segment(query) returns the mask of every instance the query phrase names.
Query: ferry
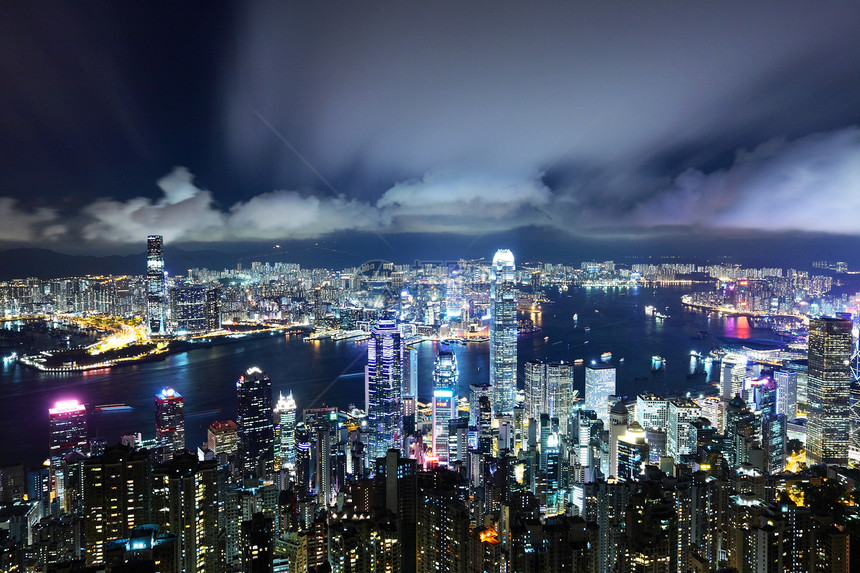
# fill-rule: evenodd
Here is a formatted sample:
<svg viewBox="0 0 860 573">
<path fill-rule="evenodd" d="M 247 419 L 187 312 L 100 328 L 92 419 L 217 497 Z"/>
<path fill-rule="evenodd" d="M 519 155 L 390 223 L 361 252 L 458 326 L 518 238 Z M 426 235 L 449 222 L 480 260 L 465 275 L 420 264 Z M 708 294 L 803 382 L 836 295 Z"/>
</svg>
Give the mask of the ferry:
<svg viewBox="0 0 860 573">
<path fill-rule="evenodd" d="M 611 359 L 612 357 L 612 353 L 610 352 L 605 352 L 601 354 L 600 359 L 603 361 L 607 361 Z"/>
<path fill-rule="evenodd" d="M 122 411 L 128 411 L 133 409 L 132 407 L 126 404 L 118 403 L 113 404 L 109 404 L 97 405 L 93 408 L 97 411 L 109 412 Z"/>
<path fill-rule="evenodd" d="M 580 358 L 578 358 L 574 360 L 574 364 L 582 364 L 584 361 L 584 359 Z"/>
<path fill-rule="evenodd" d="M 665 361 L 664 358 L 658 355 L 654 355 L 652 358 L 652 371 L 659 371 L 663 369 L 665 365 Z"/>
</svg>

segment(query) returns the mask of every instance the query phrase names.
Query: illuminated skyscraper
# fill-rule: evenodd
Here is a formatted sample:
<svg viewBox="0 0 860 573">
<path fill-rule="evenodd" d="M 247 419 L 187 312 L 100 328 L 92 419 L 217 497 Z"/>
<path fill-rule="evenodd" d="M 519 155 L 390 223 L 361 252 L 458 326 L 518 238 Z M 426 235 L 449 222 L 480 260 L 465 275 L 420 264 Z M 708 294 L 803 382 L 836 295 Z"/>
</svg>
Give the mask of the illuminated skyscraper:
<svg viewBox="0 0 860 573">
<path fill-rule="evenodd" d="M 602 363 L 587 366 L 585 372 L 585 403 L 584 408 L 588 410 L 592 410 L 596 412 L 598 419 L 603 420 L 605 425 L 609 426 L 609 396 L 614 395 L 616 386 L 616 372 L 615 367 Z"/>
<path fill-rule="evenodd" d="M 774 377 L 777 387 L 777 403 L 778 413 L 785 415 L 787 421 L 794 420 L 797 416 L 797 372 L 779 371 L 774 371 Z"/>
<path fill-rule="evenodd" d="M 293 473 L 295 465 L 295 441 L 296 407 L 295 401 L 291 393 L 285 398 L 281 393 L 274 409 L 274 425 L 275 457 L 274 468 L 276 472 L 283 470 Z"/>
<path fill-rule="evenodd" d="M 436 358 L 434 365 L 434 387 L 432 409 L 432 452 L 437 456 L 440 465 L 447 465 L 449 461 L 448 443 L 449 421 L 455 418 L 457 414 L 457 393 L 459 377 L 456 356 L 452 351 L 441 350 Z"/>
<path fill-rule="evenodd" d="M 402 340 L 394 320 L 380 319 L 373 328 L 368 343 L 367 391 L 368 395 L 368 456 L 370 460 L 385 456 L 389 448 L 402 449 L 402 410 L 401 401 L 404 348 Z"/>
<path fill-rule="evenodd" d="M 237 434 L 244 475 L 265 478 L 274 472 L 274 444 L 273 411 L 271 379 L 257 367 L 251 367 L 237 382 Z"/>
<path fill-rule="evenodd" d="M 150 334 L 157 335 L 164 335 L 167 331 L 165 322 L 166 306 L 166 278 L 164 266 L 163 247 L 163 240 L 161 235 L 150 235 L 147 239 L 147 327 Z"/>
<path fill-rule="evenodd" d="M 510 250 L 503 249 L 496 252 L 492 262 L 490 278 L 491 283 L 490 306 L 490 381 L 493 386 L 494 400 L 493 407 L 496 415 L 512 415 L 515 405 L 517 358 L 517 298 L 515 288 L 516 270 L 514 257 Z"/>
<path fill-rule="evenodd" d="M 55 407 L 49 409 L 50 440 L 50 458 L 51 486 L 63 505 L 65 498 L 65 482 L 63 472 L 63 461 L 66 455 L 77 450 L 84 451 L 88 443 L 87 428 L 87 415 L 85 405 L 79 404 L 77 400 L 64 400 L 56 403 Z"/>
<path fill-rule="evenodd" d="M 155 396 L 155 415 L 156 437 L 157 443 L 161 446 L 166 446 L 173 452 L 179 452 L 185 449 L 184 416 L 184 398 L 172 388 L 165 388 Z"/>
<path fill-rule="evenodd" d="M 685 397 L 668 401 L 667 451 L 667 455 L 673 457 L 676 462 L 680 461 L 680 456 L 695 453 L 695 445 L 690 443 L 690 423 L 701 415 L 701 410 L 697 404 Z"/>
<path fill-rule="evenodd" d="M 216 421 L 212 423 L 208 429 L 207 438 L 207 446 L 215 455 L 224 454 L 228 456 L 234 456 L 238 451 L 238 444 L 237 427 L 234 421 L 229 420 L 225 421 Z"/>
<path fill-rule="evenodd" d="M 463 294 L 462 296 L 463 286 L 463 280 L 462 273 L 458 265 L 451 269 L 447 285 L 446 302 L 446 315 L 448 319 L 459 320 L 462 316 Z"/>
<path fill-rule="evenodd" d="M 850 359 L 852 350 L 851 321 L 837 318 L 817 318 L 810 321 L 809 329 L 807 455 L 811 463 L 847 464 L 848 458 L 849 426 Z"/>
<path fill-rule="evenodd" d="M 188 334 L 201 333 L 207 331 L 207 290 L 201 285 L 184 285 L 171 290 L 171 318 L 177 334 Z"/>
</svg>

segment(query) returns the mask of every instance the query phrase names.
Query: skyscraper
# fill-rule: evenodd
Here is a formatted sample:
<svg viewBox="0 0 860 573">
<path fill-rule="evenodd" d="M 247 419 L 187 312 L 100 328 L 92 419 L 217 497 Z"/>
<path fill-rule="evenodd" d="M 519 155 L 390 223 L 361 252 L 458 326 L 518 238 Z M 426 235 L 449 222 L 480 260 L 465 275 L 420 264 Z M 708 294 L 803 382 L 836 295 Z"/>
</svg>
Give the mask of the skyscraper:
<svg viewBox="0 0 860 573">
<path fill-rule="evenodd" d="M 171 290 L 171 318 L 177 334 L 191 334 L 205 332 L 207 328 L 207 290 L 201 285 L 183 285 Z"/>
<path fill-rule="evenodd" d="M 242 460 L 243 474 L 263 478 L 272 474 L 274 470 L 274 445 L 273 412 L 271 379 L 257 367 L 251 367 L 237 380 L 237 432 L 239 444 L 239 452 Z"/>
<path fill-rule="evenodd" d="M 368 368 L 367 372 L 368 394 L 368 456 L 371 460 L 385 456 L 389 448 L 401 449 L 402 443 L 402 410 L 401 401 L 404 346 L 394 319 L 379 319 L 373 328 L 368 343 Z"/>
<path fill-rule="evenodd" d="M 159 445 L 168 447 L 171 452 L 179 452 L 185 449 L 184 406 L 184 398 L 172 388 L 167 387 L 155 396 L 155 414 L 156 440 Z"/>
<path fill-rule="evenodd" d="M 774 371 L 774 378 L 777 388 L 777 403 L 778 413 L 785 415 L 787 421 L 794 420 L 797 416 L 797 372 L 779 371 Z"/>
<path fill-rule="evenodd" d="M 517 360 L 517 298 L 515 288 L 516 270 L 514 257 L 510 250 L 502 249 L 495 253 L 492 263 L 490 277 L 491 284 L 490 303 L 490 381 L 493 386 L 494 399 L 493 408 L 496 415 L 508 415 L 513 413 L 515 403 Z"/>
<path fill-rule="evenodd" d="M 432 409 L 432 450 L 441 465 L 447 465 L 449 461 L 448 442 L 449 421 L 456 417 L 458 383 L 459 379 L 456 356 L 452 351 L 443 350 L 438 353 L 434 365 L 434 387 Z"/>
<path fill-rule="evenodd" d="M 848 460 L 849 425 L 850 360 L 852 349 L 851 320 L 835 318 L 817 318 L 811 320 L 809 325 L 807 455 L 812 463 L 846 464 Z"/>
<path fill-rule="evenodd" d="M 293 473 L 295 465 L 295 437 L 296 415 L 296 404 L 291 392 L 286 398 L 281 393 L 274 409 L 274 425 L 275 457 L 274 468 L 276 472 L 282 470 Z"/>
<path fill-rule="evenodd" d="M 616 380 L 616 372 L 615 367 L 602 363 L 587 366 L 585 372 L 585 403 L 584 408 L 596 412 L 598 419 L 603 420 L 605 425 L 609 426 L 609 396 L 615 394 Z"/>
<path fill-rule="evenodd" d="M 162 235 L 150 235 L 147 239 L 147 327 L 150 334 L 155 335 L 164 335 L 167 331 L 165 321 L 166 299 L 166 280 L 164 267 L 163 246 Z"/>
<path fill-rule="evenodd" d="M 63 505 L 65 498 L 65 482 L 63 472 L 63 461 L 66 455 L 76 450 L 82 450 L 86 448 L 88 442 L 87 429 L 87 415 L 85 405 L 79 404 L 77 400 L 64 400 L 56 403 L 55 407 L 49 409 L 50 440 L 50 458 L 51 486 Z"/>
</svg>

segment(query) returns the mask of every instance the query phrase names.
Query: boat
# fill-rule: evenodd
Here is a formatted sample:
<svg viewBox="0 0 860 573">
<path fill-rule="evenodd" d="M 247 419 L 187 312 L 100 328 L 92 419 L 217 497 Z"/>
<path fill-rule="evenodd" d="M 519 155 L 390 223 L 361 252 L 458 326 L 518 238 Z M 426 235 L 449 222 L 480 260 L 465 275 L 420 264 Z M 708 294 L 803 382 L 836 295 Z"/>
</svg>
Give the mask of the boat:
<svg viewBox="0 0 860 573">
<path fill-rule="evenodd" d="M 658 355 L 654 355 L 652 358 L 652 371 L 659 371 L 664 369 L 665 363 L 664 358 Z"/>
<path fill-rule="evenodd" d="M 612 353 L 610 352 L 605 352 L 601 354 L 600 359 L 603 361 L 607 361 L 611 359 L 612 357 Z"/>
<path fill-rule="evenodd" d="M 574 321 L 578 321 L 578 314 L 576 313 L 573 314 L 573 319 Z"/>
<path fill-rule="evenodd" d="M 589 327 L 585 327 L 585 329 L 584 329 L 586 333 L 590 332 L 591 330 L 591 328 Z"/>
<path fill-rule="evenodd" d="M 574 364 L 582 364 L 584 361 L 584 359 L 580 358 L 578 358 L 574 360 Z"/>
<path fill-rule="evenodd" d="M 97 411 L 111 412 L 116 411 L 128 411 L 133 409 L 132 407 L 126 404 L 118 403 L 113 404 L 109 404 L 97 405 L 93 408 Z"/>
</svg>

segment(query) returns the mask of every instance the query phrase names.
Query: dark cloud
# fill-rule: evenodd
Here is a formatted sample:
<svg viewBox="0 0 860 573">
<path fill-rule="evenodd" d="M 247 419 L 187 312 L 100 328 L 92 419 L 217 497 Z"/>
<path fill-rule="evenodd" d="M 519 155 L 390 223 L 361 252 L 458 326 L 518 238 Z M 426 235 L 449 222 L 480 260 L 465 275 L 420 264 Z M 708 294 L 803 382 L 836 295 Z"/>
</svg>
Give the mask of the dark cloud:
<svg viewBox="0 0 860 573">
<path fill-rule="evenodd" d="M 347 232 L 492 234 L 525 227 L 559 229 L 568 236 L 664 234 L 678 228 L 797 230 L 857 234 L 859 170 L 860 44 L 855 40 L 860 4 L 787 2 L 655 3 L 481 2 L 464 3 L 244 3 L 221 8 L 185 3 L 143 8 L 112 5 L 106 10 L 61 6 L 41 17 L 36 9 L 9 8 L 0 35 L 0 119 L 7 128 L 0 138 L 0 211 L 17 221 L 3 241 L 50 242 L 80 237 L 91 243 L 135 243 L 155 231 L 178 243 L 302 239 Z"/>
</svg>

